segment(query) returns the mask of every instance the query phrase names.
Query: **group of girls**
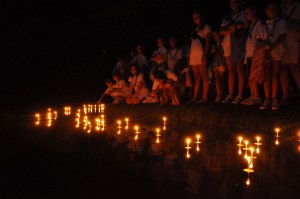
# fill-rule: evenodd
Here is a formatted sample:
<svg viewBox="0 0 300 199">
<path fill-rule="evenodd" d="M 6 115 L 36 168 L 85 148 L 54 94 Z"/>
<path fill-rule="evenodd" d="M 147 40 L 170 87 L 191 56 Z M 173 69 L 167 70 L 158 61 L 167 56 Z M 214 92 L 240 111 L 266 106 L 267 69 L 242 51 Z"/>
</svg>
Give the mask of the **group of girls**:
<svg viewBox="0 0 300 199">
<path fill-rule="evenodd" d="M 294 82 L 299 93 L 300 87 L 300 68 L 299 64 L 300 32 L 300 3 L 294 0 L 281 0 L 281 7 L 272 1 L 265 5 L 265 20 L 259 19 L 256 8 L 251 5 L 242 10 L 240 0 L 229 0 L 231 10 L 230 14 L 224 17 L 219 28 L 213 29 L 205 20 L 200 12 L 193 12 L 192 17 L 194 28 L 189 37 L 188 47 L 182 48 L 177 47 L 177 37 L 169 37 L 169 49 L 166 48 L 163 38 L 158 38 L 157 43 L 158 48 L 154 52 L 148 61 L 141 45 L 137 45 L 136 50 L 132 52 L 132 60 L 128 68 L 123 59 L 119 60 L 113 76 L 114 81 L 107 81 L 108 89 L 98 102 L 102 101 L 104 95 L 109 95 L 114 98 L 114 103 L 124 102 L 128 104 L 155 103 L 174 105 L 179 105 L 186 94 L 190 98 L 185 101 L 189 104 L 208 103 L 212 85 L 215 85 L 216 96 L 214 102 L 219 103 L 228 103 L 250 105 L 259 105 L 261 109 L 270 109 L 275 110 L 288 103 L 292 92 L 294 92 L 290 83 Z M 121 78 L 126 76 L 129 67 L 129 85 Z M 246 98 L 245 89 L 250 88 L 250 94 Z M 264 94 L 260 91 L 260 86 L 263 86 Z M 282 93 L 280 101 L 279 93 Z"/>
</svg>

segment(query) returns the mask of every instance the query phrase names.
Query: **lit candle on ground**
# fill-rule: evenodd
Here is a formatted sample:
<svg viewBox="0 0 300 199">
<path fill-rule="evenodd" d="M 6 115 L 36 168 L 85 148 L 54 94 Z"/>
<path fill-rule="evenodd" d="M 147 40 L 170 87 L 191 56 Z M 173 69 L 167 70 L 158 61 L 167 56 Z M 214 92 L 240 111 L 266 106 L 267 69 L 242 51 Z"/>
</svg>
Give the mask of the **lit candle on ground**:
<svg viewBox="0 0 300 199">
<path fill-rule="evenodd" d="M 87 114 L 87 109 L 86 105 L 83 105 L 83 108 L 84 114 Z"/>
<path fill-rule="evenodd" d="M 88 117 L 86 116 L 84 116 L 83 123 L 83 129 L 86 130 L 87 129 L 88 121 Z"/>
<path fill-rule="evenodd" d="M 241 147 L 245 146 L 242 144 L 242 142 L 243 138 L 241 137 L 239 137 L 239 144 L 236 145 L 240 148 L 239 149 L 238 154 L 241 155 L 242 154 Z"/>
<path fill-rule="evenodd" d="M 120 135 L 121 133 L 122 126 L 121 125 L 121 121 L 119 119 L 117 122 L 118 124 L 118 128 L 117 126 L 118 130 L 118 133 L 116 134 Z"/>
<path fill-rule="evenodd" d="M 91 133 L 92 126 L 90 121 L 87 122 L 87 128 L 88 126 L 87 130 L 88 128 L 87 133 Z"/>
<path fill-rule="evenodd" d="M 47 118 L 47 126 L 50 127 L 52 126 L 52 113 L 50 108 L 48 109 Z"/>
<path fill-rule="evenodd" d="M 245 140 L 245 148 L 242 149 L 245 150 L 245 156 L 244 156 L 247 160 L 248 155 L 247 154 L 248 149 L 249 151 L 248 144 L 249 144 L 248 140 Z"/>
<path fill-rule="evenodd" d="M 125 128 L 127 131 L 129 127 L 129 118 L 125 118 L 126 125 Z"/>
<path fill-rule="evenodd" d="M 189 150 L 191 149 L 190 145 L 191 139 L 189 138 L 186 139 L 187 146 L 185 147 L 187 151 L 186 156 L 186 158 L 190 158 Z"/>
<path fill-rule="evenodd" d="M 101 107 L 99 103 L 98 108 L 98 113 L 101 113 Z"/>
<path fill-rule="evenodd" d="M 280 130 L 279 128 L 275 128 L 276 135 L 274 136 L 276 137 L 275 144 L 278 145 L 279 145 L 279 136 L 280 138 L 279 134 Z"/>
<path fill-rule="evenodd" d="M 105 109 L 105 104 L 100 104 L 101 113 L 104 113 Z"/>
<path fill-rule="evenodd" d="M 40 123 L 41 117 L 40 119 L 40 114 L 38 112 L 36 115 L 35 113 L 36 122 L 35 120 L 35 125 L 37 125 L 37 127 Z"/>
<path fill-rule="evenodd" d="M 101 127 L 102 125 L 101 131 L 104 131 L 105 129 L 105 123 L 104 114 L 101 114 L 100 118 L 101 116 Z"/>
<path fill-rule="evenodd" d="M 76 126 L 74 127 L 79 128 L 80 126 L 80 121 L 81 115 L 81 111 L 82 110 L 78 109 L 76 115 L 76 120 L 75 118 Z"/>
<path fill-rule="evenodd" d="M 94 112 L 97 113 L 97 105 L 94 105 Z"/>
<path fill-rule="evenodd" d="M 158 127 L 156 130 L 156 143 L 159 144 L 160 142 L 159 136 L 160 137 L 161 136 L 160 131 L 160 130 Z"/>
<path fill-rule="evenodd" d="M 196 151 L 200 152 L 198 151 L 200 151 L 200 147 L 199 146 L 201 142 L 200 143 L 200 138 L 201 138 L 200 134 L 197 134 L 196 137 L 196 143 L 195 141 L 196 145 Z"/>
<path fill-rule="evenodd" d="M 57 111 L 55 111 L 53 112 L 54 118 L 54 120 L 57 120 L 58 115 Z"/>
<path fill-rule="evenodd" d="M 163 130 L 166 130 L 166 126 L 167 122 L 166 124 L 167 118 L 165 117 L 163 117 Z"/>
<path fill-rule="evenodd" d="M 136 125 L 135 128 L 136 132 L 135 130 L 136 137 L 135 135 L 135 140 L 138 140 L 138 134 L 140 134 L 139 129 L 138 125 L 137 127 Z"/>
<path fill-rule="evenodd" d="M 68 107 L 64 107 L 64 114 L 66 115 L 70 115 L 71 113 L 71 107 L 67 106 Z"/>
<path fill-rule="evenodd" d="M 242 171 L 247 172 L 248 178 L 247 176 L 246 185 L 249 186 L 250 184 L 250 173 L 253 173 L 254 171 L 254 170 L 248 167 L 249 168 L 247 168 Z"/>
<path fill-rule="evenodd" d="M 261 139 L 258 135 L 256 138 L 256 143 L 254 143 L 257 147 L 256 148 L 256 152 L 257 154 L 260 153 L 260 146 L 263 144 L 261 143 L 260 142 Z"/>
<path fill-rule="evenodd" d="M 96 124 L 95 129 L 96 131 L 100 131 L 101 129 L 101 120 L 98 118 L 95 119 Z"/>
</svg>

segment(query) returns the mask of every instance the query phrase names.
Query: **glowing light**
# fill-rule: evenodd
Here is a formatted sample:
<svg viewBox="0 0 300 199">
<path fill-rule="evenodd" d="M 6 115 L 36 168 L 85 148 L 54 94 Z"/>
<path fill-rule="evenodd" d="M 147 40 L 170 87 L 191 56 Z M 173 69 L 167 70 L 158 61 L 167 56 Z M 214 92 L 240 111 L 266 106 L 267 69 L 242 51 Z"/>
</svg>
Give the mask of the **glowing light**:
<svg viewBox="0 0 300 199">
<path fill-rule="evenodd" d="M 101 129 L 101 120 L 98 118 L 95 119 L 96 124 L 95 129 L 96 131 L 100 131 Z"/>
<path fill-rule="evenodd" d="M 37 127 L 40 123 L 41 117 L 40 119 L 40 114 L 38 112 L 36 115 L 35 113 L 36 122 L 35 120 L 35 125 L 37 125 Z"/>
<path fill-rule="evenodd" d="M 105 109 L 105 104 L 100 104 L 100 113 L 104 113 Z"/>
<path fill-rule="evenodd" d="M 94 105 L 94 112 L 97 113 L 97 105 Z"/>
<path fill-rule="evenodd" d="M 247 153 L 249 149 L 248 146 L 249 143 L 248 140 L 245 140 L 244 144 L 245 142 L 245 148 L 242 149 L 245 150 L 245 156 L 244 156 L 246 160 L 248 156 L 248 153 Z"/>
<path fill-rule="evenodd" d="M 129 126 L 129 118 L 125 118 L 125 124 L 126 122 L 125 129 L 128 130 Z"/>
<path fill-rule="evenodd" d="M 86 130 L 88 125 L 88 116 L 84 116 L 83 123 L 83 129 Z"/>
<path fill-rule="evenodd" d="M 118 133 L 116 134 L 120 135 L 121 133 L 122 126 L 121 125 L 121 121 L 119 119 L 117 122 L 118 124 L 118 128 L 117 126 L 118 130 Z"/>
<path fill-rule="evenodd" d="M 88 128 L 87 133 L 91 133 L 92 126 L 90 121 L 87 122 L 87 126 Z"/>
<path fill-rule="evenodd" d="M 52 125 L 52 112 L 50 108 L 48 109 L 47 118 L 47 127 L 51 127 Z"/>
<path fill-rule="evenodd" d="M 161 136 L 160 131 L 160 130 L 158 127 L 156 130 L 156 143 L 159 144 L 160 142 L 159 136 L 160 137 Z"/>
<path fill-rule="evenodd" d="M 187 146 L 185 147 L 187 151 L 186 154 L 186 158 L 190 158 L 190 155 L 189 150 L 192 148 L 190 147 L 191 139 L 189 138 L 186 139 Z"/>
<path fill-rule="evenodd" d="M 279 145 L 279 136 L 280 138 L 279 134 L 280 130 L 279 128 L 275 128 L 276 135 L 274 136 L 276 137 L 275 144 L 278 145 Z"/>
<path fill-rule="evenodd" d="M 243 138 L 241 137 L 237 138 L 239 139 L 239 144 L 236 145 L 239 147 L 238 154 L 241 155 L 242 154 L 241 147 L 245 146 L 242 144 L 242 142 Z"/>
<path fill-rule="evenodd" d="M 256 143 L 253 143 L 257 146 L 256 149 L 256 153 L 259 154 L 260 152 L 260 146 L 263 144 L 261 143 L 260 142 L 261 139 L 258 135 L 256 138 Z"/>
<path fill-rule="evenodd" d="M 68 107 L 64 107 L 64 114 L 68 116 L 69 115 L 71 114 L 71 107 L 67 106 Z"/>
<path fill-rule="evenodd" d="M 196 136 L 196 143 L 195 141 L 196 145 L 196 151 L 200 152 L 198 151 L 200 151 L 200 147 L 199 146 L 201 142 L 200 141 L 201 136 L 202 135 L 198 134 Z"/>
<path fill-rule="evenodd" d="M 250 179 L 248 178 L 246 182 L 246 185 L 249 186 L 250 184 Z"/>
<path fill-rule="evenodd" d="M 76 120 L 75 118 L 76 126 L 74 127 L 79 128 L 80 126 L 81 114 L 81 110 L 79 109 L 78 108 L 76 115 Z"/>
<path fill-rule="evenodd" d="M 54 118 L 54 120 L 57 120 L 58 115 L 57 111 L 55 111 L 53 112 Z"/>
<path fill-rule="evenodd" d="M 83 105 L 83 108 L 84 114 L 87 114 L 87 109 L 86 105 Z"/>
<path fill-rule="evenodd" d="M 138 140 L 138 135 L 140 134 L 139 129 L 139 127 L 137 126 L 135 126 L 135 131 L 136 129 L 135 133 L 136 135 L 135 136 L 135 140 Z"/>
<path fill-rule="evenodd" d="M 101 128 L 102 126 L 101 131 L 103 131 L 105 130 L 105 123 L 104 114 L 102 114 L 100 115 L 101 119 Z"/>
<path fill-rule="evenodd" d="M 166 124 L 167 118 L 165 117 L 163 117 L 163 130 L 166 130 L 166 126 L 167 122 Z"/>
</svg>

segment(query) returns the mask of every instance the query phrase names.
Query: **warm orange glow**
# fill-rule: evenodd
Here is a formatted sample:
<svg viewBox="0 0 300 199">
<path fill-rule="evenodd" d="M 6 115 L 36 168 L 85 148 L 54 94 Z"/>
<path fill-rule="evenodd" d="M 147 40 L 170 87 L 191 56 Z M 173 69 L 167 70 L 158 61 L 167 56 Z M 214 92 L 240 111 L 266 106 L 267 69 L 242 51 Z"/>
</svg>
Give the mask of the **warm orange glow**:
<svg viewBox="0 0 300 199">
<path fill-rule="evenodd" d="M 167 118 L 165 117 L 163 117 L 163 130 L 166 130 L 166 126 L 167 122 L 166 124 Z"/>
<path fill-rule="evenodd" d="M 88 128 L 87 133 L 91 133 L 92 126 L 90 121 L 88 121 L 87 126 Z"/>
<path fill-rule="evenodd" d="M 35 125 L 37 125 L 37 127 L 40 123 L 41 117 L 40 119 L 40 114 L 38 112 L 36 115 L 35 113 L 36 122 L 35 120 Z"/>
<path fill-rule="evenodd" d="M 80 127 L 81 111 L 82 110 L 78 109 L 76 115 L 76 119 L 75 120 L 76 124 L 75 127 L 78 128 Z"/>
<path fill-rule="evenodd" d="M 245 148 L 242 149 L 245 150 L 245 156 L 244 156 L 246 160 L 248 156 L 248 150 L 249 150 L 248 146 L 249 142 L 248 140 L 245 140 L 244 144 L 245 142 Z"/>
<path fill-rule="evenodd" d="M 280 130 L 279 128 L 275 128 L 276 135 L 274 136 L 276 137 L 275 144 L 278 145 L 279 145 L 279 136 L 280 138 L 279 134 Z"/>
<path fill-rule="evenodd" d="M 117 122 L 118 124 L 118 128 L 117 126 L 118 130 L 118 133 L 116 134 L 120 135 L 121 133 L 122 126 L 121 125 L 121 121 L 119 119 Z"/>
<path fill-rule="evenodd" d="M 187 151 L 186 156 L 186 158 L 190 158 L 189 150 L 192 148 L 190 146 L 191 140 L 192 139 L 188 138 L 186 140 L 187 146 L 185 147 Z"/>
<path fill-rule="evenodd" d="M 159 144 L 160 142 L 159 136 L 160 137 L 161 136 L 160 131 L 160 130 L 158 127 L 156 130 L 156 143 Z"/>
<path fill-rule="evenodd" d="M 239 140 L 239 144 L 236 145 L 239 147 L 238 154 L 241 155 L 242 154 L 241 147 L 245 146 L 242 144 L 242 142 L 243 138 L 241 137 L 239 137 L 238 140 Z"/>
<path fill-rule="evenodd" d="M 126 125 L 125 128 L 127 131 L 129 127 L 129 118 L 125 118 Z"/>
<path fill-rule="evenodd" d="M 136 137 L 135 135 L 135 140 L 138 140 L 138 135 L 140 134 L 139 130 L 139 126 L 135 125 L 137 126 L 134 127 L 136 131 L 135 130 Z"/>
<path fill-rule="evenodd" d="M 83 108 L 84 114 L 87 114 L 87 109 L 86 105 L 83 105 Z"/>
<path fill-rule="evenodd" d="M 86 116 L 84 116 L 83 123 L 83 129 L 86 130 L 88 125 L 88 117 Z"/>
<path fill-rule="evenodd" d="M 105 123 L 104 114 L 102 114 L 100 115 L 101 119 L 101 127 L 102 125 L 101 131 L 104 131 L 105 129 Z"/>
<path fill-rule="evenodd" d="M 261 139 L 258 135 L 256 138 L 256 143 L 253 143 L 257 146 L 256 149 L 256 153 L 259 154 L 260 152 L 260 146 L 263 144 L 259 142 L 262 140 Z"/>
<path fill-rule="evenodd" d="M 246 182 L 246 185 L 249 186 L 250 184 L 250 179 L 248 178 Z"/>
<path fill-rule="evenodd" d="M 196 145 L 196 151 L 199 152 L 200 150 L 200 146 L 199 146 L 201 142 L 200 141 L 201 136 L 202 135 L 198 134 L 196 136 L 196 143 L 195 141 Z"/>
<path fill-rule="evenodd" d="M 71 113 L 71 107 L 67 106 L 65 107 L 64 108 L 64 114 L 66 115 L 70 115 Z"/>
<path fill-rule="evenodd" d="M 95 119 L 96 124 L 95 129 L 96 131 L 100 131 L 101 129 L 101 120 L 98 118 Z"/>
<path fill-rule="evenodd" d="M 100 104 L 100 112 L 103 113 L 104 113 L 105 109 L 105 104 Z"/>
<path fill-rule="evenodd" d="M 48 109 L 47 118 L 47 127 L 51 127 L 52 125 L 52 113 L 50 108 Z"/>
</svg>

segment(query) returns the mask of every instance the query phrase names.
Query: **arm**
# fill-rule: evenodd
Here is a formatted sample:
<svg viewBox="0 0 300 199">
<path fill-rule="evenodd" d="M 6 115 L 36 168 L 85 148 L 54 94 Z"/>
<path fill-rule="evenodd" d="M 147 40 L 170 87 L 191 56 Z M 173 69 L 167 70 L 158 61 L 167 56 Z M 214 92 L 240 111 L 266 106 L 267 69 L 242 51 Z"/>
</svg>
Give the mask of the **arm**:
<svg viewBox="0 0 300 199">
<path fill-rule="evenodd" d="M 129 94 L 128 98 L 132 96 L 133 87 L 133 83 L 131 82 L 130 81 L 129 90 Z"/>
</svg>

